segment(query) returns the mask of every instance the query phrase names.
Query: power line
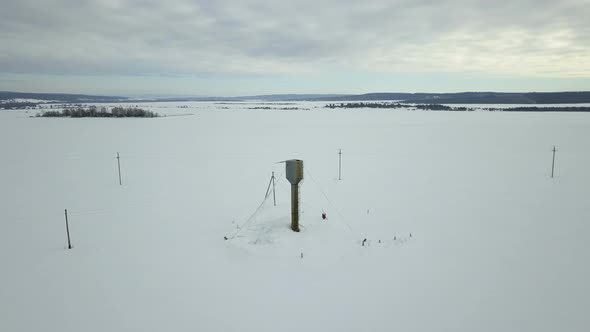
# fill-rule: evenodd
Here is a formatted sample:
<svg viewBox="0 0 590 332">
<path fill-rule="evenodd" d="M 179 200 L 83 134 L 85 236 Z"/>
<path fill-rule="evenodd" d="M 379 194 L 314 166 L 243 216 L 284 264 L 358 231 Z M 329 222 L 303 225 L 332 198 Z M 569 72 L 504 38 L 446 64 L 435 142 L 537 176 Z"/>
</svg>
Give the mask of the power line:
<svg viewBox="0 0 590 332">
<path fill-rule="evenodd" d="M 229 237 L 226 237 L 227 240 L 232 240 L 240 234 L 243 229 L 254 220 L 255 220 L 255 217 L 259 212 L 270 197 L 271 196 L 267 194 L 263 200 L 257 208 L 244 223 L 240 226 L 238 226 L 238 230 L 235 233 L 235 234 Z M 283 176 L 282 175 L 278 177 L 278 180 L 276 180 L 276 184 L 280 183 L 281 179 L 282 180 Z"/>
<path fill-rule="evenodd" d="M 342 221 L 346 224 L 350 231 L 354 233 L 354 232 L 351 226 L 346 221 L 344 217 L 340 212 L 333 202 L 329 199 L 327 195 L 322 188 L 309 171 L 309 168 L 306 168 L 305 171 L 310 178 L 317 186 L 320 191 L 325 198 L 332 207 L 338 214 L 342 219 Z"/>
</svg>

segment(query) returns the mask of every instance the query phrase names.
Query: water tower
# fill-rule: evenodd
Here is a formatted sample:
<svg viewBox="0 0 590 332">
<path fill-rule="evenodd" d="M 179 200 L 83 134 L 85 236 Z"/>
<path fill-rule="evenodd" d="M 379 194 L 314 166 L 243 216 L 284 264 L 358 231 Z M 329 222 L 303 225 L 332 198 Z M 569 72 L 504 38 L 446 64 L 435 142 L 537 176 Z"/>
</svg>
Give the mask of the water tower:
<svg viewBox="0 0 590 332">
<path fill-rule="evenodd" d="M 292 218 L 291 229 L 296 232 L 300 232 L 299 225 L 299 185 L 303 178 L 303 161 L 296 159 L 286 160 L 286 176 L 288 180 L 291 184 L 291 212 Z"/>
</svg>

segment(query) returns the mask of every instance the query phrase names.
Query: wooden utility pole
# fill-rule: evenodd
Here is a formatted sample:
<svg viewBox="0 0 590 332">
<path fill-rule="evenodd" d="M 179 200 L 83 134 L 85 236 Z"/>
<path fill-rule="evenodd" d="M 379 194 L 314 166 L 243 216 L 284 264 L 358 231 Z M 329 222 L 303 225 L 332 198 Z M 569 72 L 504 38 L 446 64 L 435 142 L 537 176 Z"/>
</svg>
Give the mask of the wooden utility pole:
<svg viewBox="0 0 590 332">
<path fill-rule="evenodd" d="M 117 157 L 116 157 L 118 164 L 118 169 L 119 181 L 120 185 L 122 185 L 121 174 L 120 159 L 119 152 L 117 152 Z"/>
<path fill-rule="evenodd" d="M 554 176 L 554 172 L 555 158 L 556 148 L 555 145 L 552 151 L 553 153 L 552 163 L 552 167 L 551 178 L 555 177 Z"/>
<path fill-rule="evenodd" d="M 276 205 L 276 195 L 275 190 L 276 186 L 275 179 L 275 174 L 273 170 L 271 178 L 269 182 L 265 196 L 265 200 L 269 196 L 270 192 L 271 185 L 272 185 L 273 201 L 275 207 Z"/>
<path fill-rule="evenodd" d="M 340 148 L 339 153 L 339 180 L 341 180 L 341 161 L 342 151 Z"/>
<path fill-rule="evenodd" d="M 276 202 L 275 185 L 275 174 L 273 170 L 272 174 L 272 178 L 273 194 L 273 200 L 274 206 L 276 206 Z"/>
<path fill-rule="evenodd" d="M 270 190 L 271 186 L 273 183 L 273 178 L 271 175 L 271 179 L 269 181 L 265 195 L 265 199 L 268 198 L 269 194 L 270 194 Z"/>
<path fill-rule="evenodd" d="M 68 218 L 67 209 L 65 209 L 65 218 L 66 228 L 68 243 L 68 249 L 70 249 L 72 248 L 71 245 L 69 229 Z"/>
</svg>

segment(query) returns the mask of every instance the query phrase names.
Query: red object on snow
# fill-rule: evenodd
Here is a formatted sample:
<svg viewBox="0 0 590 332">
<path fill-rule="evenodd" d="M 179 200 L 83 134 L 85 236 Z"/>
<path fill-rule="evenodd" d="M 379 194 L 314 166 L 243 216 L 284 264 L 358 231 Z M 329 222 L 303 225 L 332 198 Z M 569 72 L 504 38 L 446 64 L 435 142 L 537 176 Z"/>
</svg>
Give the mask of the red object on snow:
<svg viewBox="0 0 590 332">
<path fill-rule="evenodd" d="M 325 212 L 323 212 L 322 215 L 322 219 L 325 220 L 327 219 L 327 216 Z"/>
</svg>

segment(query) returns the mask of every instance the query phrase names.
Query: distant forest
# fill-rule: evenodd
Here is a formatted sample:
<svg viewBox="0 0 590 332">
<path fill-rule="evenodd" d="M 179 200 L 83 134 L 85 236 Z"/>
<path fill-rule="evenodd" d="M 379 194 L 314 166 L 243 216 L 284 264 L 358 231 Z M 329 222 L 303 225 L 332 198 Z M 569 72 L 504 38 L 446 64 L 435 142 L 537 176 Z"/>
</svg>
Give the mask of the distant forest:
<svg viewBox="0 0 590 332">
<path fill-rule="evenodd" d="M 472 111 L 476 110 L 475 108 L 461 107 L 454 107 L 438 104 L 409 104 L 380 102 L 355 102 L 353 103 L 326 104 L 325 108 L 363 108 L 386 109 L 412 109 L 436 111 Z M 493 111 L 514 112 L 590 112 L 590 107 L 573 107 L 571 106 L 561 107 L 555 106 L 557 107 L 524 107 L 502 108 L 485 108 L 481 110 Z"/>
<path fill-rule="evenodd" d="M 468 109 L 464 107 L 453 108 L 449 106 L 437 104 L 418 104 L 414 105 L 397 103 L 379 103 L 375 102 L 371 103 L 365 102 L 357 102 L 355 103 L 351 103 L 329 104 L 324 107 L 329 108 L 372 108 L 389 109 L 408 108 L 424 110 L 443 111 L 467 111 Z"/>
<path fill-rule="evenodd" d="M 37 115 L 39 117 L 69 117 L 73 118 L 94 117 L 117 118 L 130 117 L 139 118 L 151 118 L 160 116 L 157 113 L 134 107 L 122 108 L 124 107 L 115 107 L 110 110 L 103 106 L 99 109 L 95 106 L 91 106 L 86 108 L 82 107 L 78 107 L 66 108 L 61 111 L 47 111 Z"/>
</svg>

